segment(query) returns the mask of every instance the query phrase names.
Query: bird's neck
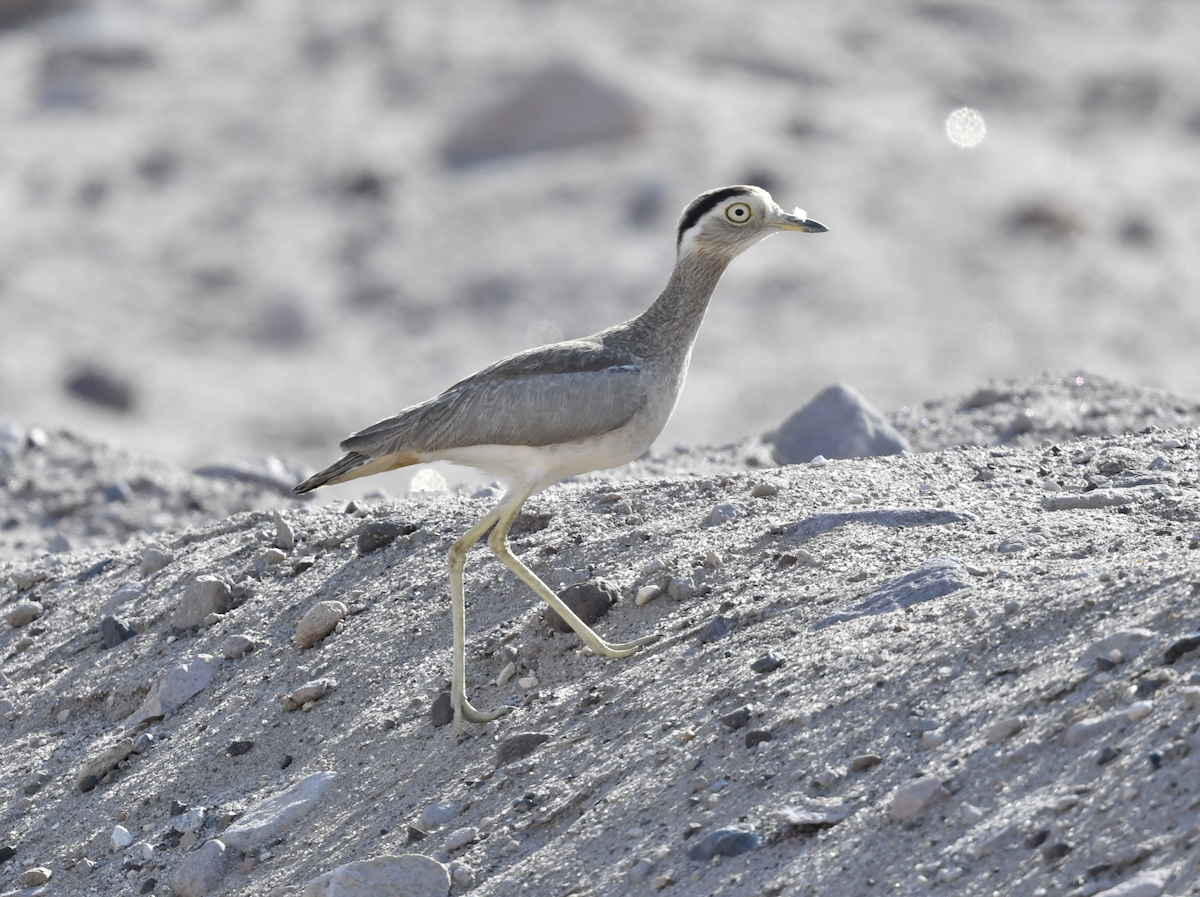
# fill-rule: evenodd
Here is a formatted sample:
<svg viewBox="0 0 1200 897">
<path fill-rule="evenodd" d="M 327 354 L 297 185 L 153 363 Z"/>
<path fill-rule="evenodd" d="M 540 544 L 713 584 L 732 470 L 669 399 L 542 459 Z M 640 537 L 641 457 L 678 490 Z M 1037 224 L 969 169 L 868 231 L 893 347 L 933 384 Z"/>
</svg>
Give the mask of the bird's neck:
<svg viewBox="0 0 1200 897">
<path fill-rule="evenodd" d="M 685 364 L 714 290 L 731 258 L 719 254 L 693 253 L 679 259 L 665 288 L 656 301 L 643 313 L 629 323 L 629 333 L 644 349 L 659 357 L 670 366 Z"/>
</svg>

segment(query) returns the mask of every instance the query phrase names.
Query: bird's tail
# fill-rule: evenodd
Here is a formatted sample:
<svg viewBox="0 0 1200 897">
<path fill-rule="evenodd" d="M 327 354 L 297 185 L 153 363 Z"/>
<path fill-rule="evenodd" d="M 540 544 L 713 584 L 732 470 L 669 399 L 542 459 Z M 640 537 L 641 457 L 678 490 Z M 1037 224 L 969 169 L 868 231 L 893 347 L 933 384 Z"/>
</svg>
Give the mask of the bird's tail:
<svg viewBox="0 0 1200 897">
<path fill-rule="evenodd" d="M 377 457 L 370 454 L 358 452 L 350 452 L 337 462 L 293 487 L 293 493 L 302 494 L 324 485 L 338 483 L 384 471 L 419 463 L 419 459 L 410 452 L 395 453 Z"/>
</svg>

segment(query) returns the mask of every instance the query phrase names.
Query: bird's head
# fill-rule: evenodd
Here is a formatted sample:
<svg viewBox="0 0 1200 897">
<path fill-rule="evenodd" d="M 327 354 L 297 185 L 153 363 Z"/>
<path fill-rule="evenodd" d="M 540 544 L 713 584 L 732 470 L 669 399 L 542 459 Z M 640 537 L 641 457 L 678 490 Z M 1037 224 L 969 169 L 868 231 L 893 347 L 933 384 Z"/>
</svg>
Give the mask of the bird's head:
<svg viewBox="0 0 1200 897">
<path fill-rule="evenodd" d="M 765 190 L 755 186 L 740 185 L 715 189 L 702 194 L 689 204 L 680 218 L 677 234 L 677 250 L 680 258 L 692 254 L 716 254 L 731 259 L 765 237 L 782 230 L 818 233 L 829 230 L 823 225 L 809 218 L 798 208 L 789 213 L 784 211 Z"/>
</svg>

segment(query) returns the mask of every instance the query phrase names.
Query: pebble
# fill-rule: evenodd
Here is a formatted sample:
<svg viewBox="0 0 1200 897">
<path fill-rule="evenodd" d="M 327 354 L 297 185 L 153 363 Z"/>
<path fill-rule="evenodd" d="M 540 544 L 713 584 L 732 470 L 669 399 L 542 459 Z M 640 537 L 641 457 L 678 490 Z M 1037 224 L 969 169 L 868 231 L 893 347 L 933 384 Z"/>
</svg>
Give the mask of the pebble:
<svg viewBox="0 0 1200 897">
<path fill-rule="evenodd" d="M 46 884 L 52 877 L 53 873 L 50 869 L 44 866 L 34 866 L 24 871 L 20 876 L 20 881 L 23 886 L 32 888 Z"/>
<path fill-rule="evenodd" d="M 285 560 L 287 556 L 285 552 L 277 548 L 270 548 L 263 554 L 263 560 L 269 565 L 276 565 L 281 563 Z"/>
<path fill-rule="evenodd" d="M 134 751 L 134 741 L 130 738 L 126 738 L 84 763 L 77 774 L 75 782 L 77 788 L 81 791 L 89 791 L 112 769 L 120 762 L 126 759 Z"/>
<path fill-rule="evenodd" d="M 422 821 L 426 830 L 432 830 L 440 827 L 455 817 L 463 808 L 463 802 L 442 802 L 427 805 L 422 812 Z"/>
<path fill-rule="evenodd" d="M 453 709 L 450 691 L 444 691 L 439 693 L 437 697 L 430 706 L 430 722 L 435 727 L 442 727 L 450 723 L 453 719 Z"/>
<path fill-rule="evenodd" d="M 465 864 L 456 861 L 450 864 L 449 871 L 454 882 L 464 888 L 468 888 L 475 883 L 476 877 L 473 869 Z"/>
<path fill-rule="evenodd" d="M 216 890 L 232 862 L 232 851 L 228 851 L 225 842 L 220 839 L 210 839 L 198 850 L 188 853 L 171 879 L 172 894 L 176 897 L 207 897 Z"/>
<path fill-rule="evenodd" d="M 664 592 L 660 586 L 651 584 L 641 587 L 637 592 L 635 599 L 635 605 L 642 606 L 659 597 Z"/>
<path fill-rule="evenodd" d="M 313 605 L 303 616 L 297 626 L 292 642 L 303 648 L 311 647 L 334 631 L 337 625 L 348 613 L 348 608 L 343 602 L 335 600 L 326 600 Z"/>
<path fill-rule="evenodd" d="M 677 601 L 685 601 L 693 597 L 696 593 L 696 587 L 693 579 L 690 577 L 670 577 L 667 584 L 667 593 L 669 597 Z"/>
<path fill-rule="evenodd" d="M 1125 717 L 1120 713 L 1112 713 L 1104 716 L 1087 718 L 1076 723 L 1068 728 L 1064 735 L 1064 743 L 1068 746 L 1079 746 L 1099 735 L 1106 733 L 1121 722 Z"/>
<path fill-rule="evenodd" d="M 723 564 L 723 558 L 717 551 L 710 549 L 706 551 L 705 558 L 705 565 L 712 569 L 720 568 Z"/>
<path fill-rule="evenodd" d="M 935 776 L 925 776 L 909 781 L 899 787 L 893 792 L 889 812 L 892 821 L 899 821 L 916 817 L 941 800 L 950 795 Z"/>
<path fill-rule="evenodd" d="M 1188 633 L 1188 634 L 1170 645 L 1165 652 L 1165 663 L 1173 664 L 1185 655 L 1200 649 L 1200 631 Z"/>
<path fill-rule="evenodd" d="M 411 524 L 403 524 L 392 521 L 376 521 L 368 524 L 359 535 L 357 542 L 357 549 L 360 556 L 365 556 L 389 545 L 399 537 L 409 535 L 416 531 L 416 526 Z"/>
<path fill-rule="evenodd" d="M 1144 700 L 1135 702 L 1126 709 L 1126 716 L 1130 722 L 1135 723 L 1142 721 L 1153 712 L 1153 702 Z"/>
<path fill-rule="evenodd" d="M 746 508 L 739 503 L 725 502 L 716 505 L 706 517 L 703 525 L 710 526 L 718 526 L 745 514 Z"/>
<path fill-rule="evenodd" d="M 222 643 L 220 649 L 222 656 L 228 659 L 238 659 L 252 652 L 258 646 L 254 639 L 244 634 L 234 634 L 227 637 Z"/>
<path fill-rule="evenodd" d="M 125 582 L 105 601 L 101 609 L 101 613 L 110 613 L 122 605 L 141 598 L 144 590 L 141 583 Z"/>
<path fill-rule="evenodd" d="M 337 687 L 337 681 L 331 678 L 325 677 L 314 680 L 310 680 L 294 690 L 283 698 L 284 709 L 288 711 L 295 711 L 327 695 Z"/>
<path fill-rule="evenodd" d="M 961 805 L 960 814 L 960 819 L 962 823 L 968 826 L 972 826 L 984 819 L 986 815 L 982 809 L 970 803 L 965 802 Z"/>
<path fill-rule="evenodd" d="M 191 660 L 171 667 L 151 688 L 139 709 L 122 723 L 128 731 L 146 721 L 157 718 L 173 712 L 205 688 L 216 674 L 219 662 L 210 655 L 200 654 Z"/>
<path fill-rule="evenodd" d="M 1194 710 L 1200 706 L 1200 686 L 1193 685 L 1184 687 L 1179 691 L 1180 704 L 1182 709 L 1187 710 Z"/>
<path fill-rule="evenodd" d="M 1016 716 L 996 720 L 986 727 L 984 731 L 985 737 L 988 743 L 997 743 L 1011 737 L 1023 730 L 1026 724 L 1026 719 L 1022 716 Z"/>
<path fill-rule="evenodd" d="M 516 662 L 510 661 L 500 672 L 497 677 L 497 685 L 502 687 L 516 674 Z"/>
<path fill-rule="evenodd" d="M 758 483 L 751 488 L 751 496 L 756 498 L 769 497 L 777 495 L 778 491 L 777 487 L 769 483 Z"/>
<path fill-rule="evenodd" d="M 654 865 L 650 859 L 644 857 L 637 860 L 629 870 L 629 876 L 632 883 L 639 884 L 647 880 L 653 871 Z"/>
<path fill-rule="evenodd" d="M 385 855 L 340 866 L 309 881 L 300 897 L 378 897 L 382 895 L 404 895 L 408 897 L 446 897 L 451 887 L 450 869 L 430 857 L 416 854 Z"/>
<path fill-rule="evenodd" d="M 107 649 L 112 649 L 137 635 L 135 630 L 113 616 L 105 616 L 101 619 L 99 630 L 103 643 Z"/>
<path fill-rule="evenodd" d="M 22 627 L 38 619 L 44 612 L 44 607 L 39 601 L 23 599 L 13 605 L 4 612 L 4 618 L 14 629 Z"/>
<path fill-rule="evenodd" d="M 751 708 L 748 706 L 744 706 L 720 716 L 720 721 L 731 730 L 736 730 L 744 727 L 748 724 L 751 717 Z"/>
<path fill-rule="evenodd" d="M 769 742 L 773 739 L 773 735 L 770 730 L 762 729 L 757 730 L 752 730 L 745 735 L 745 744 L 748 749 L 752 749 L 765 742 Z"/>
<path fill-rule="evenodd" d="M 725 828 L 711 832 L 688 850 L 688 858 L 694 861 L 706 862 L 717 856 L 736 856 L 756 849 L 762 842 L 762 837 L 758 833 L 736 828 Z"/>
<path fill-rule="evenodd" d="M 529 755 L 540 746 L 550 740 L 551 734 L 543 732 L 523 732 L 506 737 L 497 744 L 496 753 L 496 763 L 497 767 L 505 766 Z"/>
<path fill-rule="evenodd" d="M 450 853 L 463 847 L 475 841 L 478 836 L 479 832 L 476 827 L 463 827 L 452 832 L 447 836 L 442 849 Z"/>
<path fill-rule="evenodd" d="M 134 739 L 134 753 L 141 754 L 148 750 L 154 744 L 155 738 L 153 734 L 149 732 L 141 732 Z"/>
<path fill-rule="evenodd" d="M 650 884 L 651 889 L 656 892 L 664 889 L 670 885 L 675 883 L 675 879 L 669 874 L 660 874 L 653 879 Z"/>
<path fill-rule="evenodd" d="M 232 756 L 240 756 L 246 754 L 253 748 L 254 744 L 253 740 L 235 740 L 230 743 L 226 749 L 226 753 Z"/>
<path fill-rule="evenodd" d="M 133 836 L 124 826 L 117 824 L 113 829 L 110 835 L 110 842 L 114 851 L 121 851 L 133 844 L 134 840 Z"/>
<path fill-rule="evenodd" d="M 923 733 L 921 737 L 921 746 L 925 749 L 933 749 L 947 742 L 948 736 L 944 733 L 935 730 L 931 730 Z"/>
<path fill-rule="evenodd" d="M 772 672 L 776 670 L 785 663 L 785 657 L 773 651 L 753 661 L 751 667 L 753 672 L 761 674 Z"/>
<path fill-rule="evenodd" d="M 242 816 L 224 830 L 220 840 L 236 851 L 245 851 L 285 832 L 316 807 L 322 798 L 336 782 L 338 775 L 332 771 L 322 771 L 309 774 L 284 790 L 255 804 Z"/>
<path fill-rule="evenodd" d="M 736 620 L 723 616 L 717 616 L 708 622 L 700 634 L 699 639 L 701 644 L 717 641 L 732 632 L 737 626 Z"/>
<path fill-rule="evenodd" d="M 539 684 L 537 677 L 533 675 L 518 678 L 517 683 L 520 688 L 524 690 L 531 690 L 537 687 Z"/>
<path fill-rule="evenodd" d="M 598 578 L 568 586 L 560 594 L 560 598 L 586 625 L 591 626 L 604 617 L 617 602 L 620 594 L 619 589 L 609 581 Z M 564 633 L 573 632 L 571 626 L 552 608 L 546 607 L 542 617 L 552 630 Z"/>
<path fill-rule="evenodd" d="M 1020 605 L 1017 601 L 1009 599 L 1005 602 L 1003 606 L 1004 613 L 1009 615 L 1017 613 L 1020 609 Z"/>
<path fill-rule="evenodd" d="M 173 555 L 155 546 L 149 546 L 144 550 L 139 570 L 139 575 L 143 580 L 160 571 L 174 561 Z"/>
<path fill-rule="evenodd" d="M 276 547 L 285 551 L 289 551 L 293 549 L 295 544 L 295 538 L 293 530 L 281 513 L 277 510 L 272 510 L 272 516 L 275 527 L 276 533 L 275 543 Z"/>
<path fill-rule="evenodd" d="M 857 772 L 864 771 L 878 765 L 882 762 L 882 757 L 877 754 L 872 753 L 857 756 L 851 761 L 850 766 L 851 771 Z"/>
<path fill-rule="evenodd" d="M 231 608 L 232 591 L 228 583 L 216 576 L 205 574 L 197 577 L 188 584 L 183 597 L 171 617 L 171 626 L 178 629 L 191 629 L 201 626 L 208 615 L 213 613 L 224 614 Z"/>
</svg>

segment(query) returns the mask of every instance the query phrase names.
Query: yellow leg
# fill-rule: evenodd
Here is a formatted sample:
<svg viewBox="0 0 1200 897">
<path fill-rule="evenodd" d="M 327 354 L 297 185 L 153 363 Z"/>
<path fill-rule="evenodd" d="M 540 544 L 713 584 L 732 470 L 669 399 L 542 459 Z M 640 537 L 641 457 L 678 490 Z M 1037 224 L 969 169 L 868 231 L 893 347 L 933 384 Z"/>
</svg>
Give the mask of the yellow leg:
<svg viewBox="0 0 1200 897">
<path fill-rule="evenodd" d="M 568 607 L 557 595 L 511 552 L 507 539 L 509 529 L 532 490 L 526 489 L 515 494 L 515 500 L 510 504 L 506 501 L 501 504 L 507 506 L 500 516 L 488 540 L 489 547 L 499 560 L 522 580 L 543 600 L 559 614 L 595 653 L 614 658 L 628 657 L 640 647 L 655 641 L 660 637 L 656 634 L 644 637 L 625 643 L 610 643 L 601 638 Z"/>
<path fill-rule="evenodd" d="M 486 723 L 514 709 L 506 706 L 491 712 L 483 712 L 473 707 L 467 699 L 465 688 L 465 603 L 463 570 L 469 550 L 501 517 L 508 506 L 507 501 L 502 501 L 453 545 L 449 553 L 453 627 L 453 660 L 451 698 L 454 715 L 454 729 L 457 734 L 463 734 L 463 720 L 478 723 Z"/>
</svg>

